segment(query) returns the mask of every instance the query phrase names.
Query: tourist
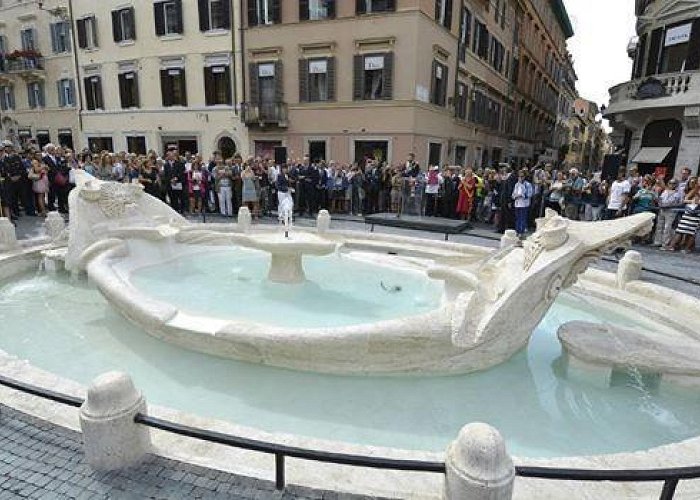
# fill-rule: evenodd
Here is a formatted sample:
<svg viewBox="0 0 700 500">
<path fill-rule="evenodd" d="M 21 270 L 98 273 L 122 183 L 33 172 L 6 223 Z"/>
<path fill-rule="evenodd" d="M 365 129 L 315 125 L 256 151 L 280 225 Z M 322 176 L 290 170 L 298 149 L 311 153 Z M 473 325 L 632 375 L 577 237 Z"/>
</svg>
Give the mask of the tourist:
<svg viewBox="0 0 700 500">
<path fill-rule="evenodd" d="M 281 169 L 276 178 L 276 187 L 278 198 L 278 217 L 280 221 L 284 222 L 284 217 L 293 215 L 293 199 L 292 195 L 294 190 L 290 185 L 289 174 L 287 164 L 281 166 Z"/>
<path fill-rule="evenodd" d="M 534 189 L 531 183 L 526 179 L 527 171 L 523 168 L 518 175 L 518 179 L 513 189 L 512 195 L 515 211 L 515 228 L 516 232 L 519 236 L 523 236 L 527 231 L 527 225 L 529 212 Z"/>
<path fill-rule="evenodd" d="M 583 196 L 584 208 L 584 221 L 597 221 L 601 219 L 602 215 L 602 211 L 605 205 L 606 197 L 605 186 L 601 181 L 601 173 L 598 172 L 591 175 L 589 180 L 584 188 Z"/>
<path fill-rule="evenodd" d="M 439 166 L 431 166 L 430 165 L 426 181 L 425 195 L 426 193 L 425 210 L 425 216 L 438 216 L 438 195 L 444 181 L 442 176 L 439 171 Z"/>
<path fill-rule="evenodd" d="M 152 160 L 148 159 L 145 159 L 141 170 L 138 176 L 138 182 L 144 186 L 144 192 L 157 198 L 160 190 L 157 182 L 158 178 L 157 172 Z M 133 161 L 129 168 L 129 172 L 132 172 L 136 165 L 136 161 Z"/>
<path fill-rule="evenodd" d="M 556 178 L 550 183 L 548 191 L 546 195 L 546 201 L 545 206 L 555 211 L 561 215 L 564 202 L 564 185 L 566 180 L 562 171 L 558 171 L 556 174 Z"/>
<path fill-rule="evenodd" d="M 654 190 L 653 191 L 654 179 L 649 175 L 643 178 L 641 186 L 637 191 L 632 198 L 632 213 L 635 214 L 653 211 L 657 203 L 658 197 Z"/>
<path fill-rule="evenodd" d="M 669 246 L 671 250 L 675 250 L 679 246 L 682 253 L 689 253 L 694 249 L 696 235 L 700 226 L 700 186 L 696 184 L 692 189 L 689 182 L 687 187 L 691 189 L 688 194 L 684 199 L 685 209 L 676 229 L 676 234 L 672 242 Z"/>
<path fill-rule="evenodd" d="M 190 213 L 199 214 L 203 211 L 206 198 L 207 178 L 206 172 L 202 166 L 202 162 L 200 158 L 195 158 L 191 161 L 189 171 L 186 171 L 186 175 L 189 200 L 189 205 Z"/>
<path fill-rule="evenodd" d="M 574 168 L 569 170 L 569 176 L 564 185 L 564 212 L 566 217 L 572 220 L 578 220 L 580 208 L 582 204 L 582 196 L 585 185 L 585 180 L 579 174 L 578 169 Z"/>
<path fill-rule="evenodd" d="M 678 190 L 681 196 L 681 198 L 685 198 L 686 192 L 689 192 L 688 186 L 691 176 L 691 171 L 689 167 L 685 166 L 681 168 L 680 178 L 678 184 Z"/>
<path fill-rule="evenodd" d="M 42 217 L 46 217 L 46 211 L 45 200 L 49 189 L 48 170 L 47 166 L 35 158 L 36 159 L 31 160 L 31 167 L 27 177 L 32 181 L 32 189 L 35 198 L 34 202 L 38 215 Z"/>
<path fill-rule="evenodd" d="M 184 163 L 179 159 L 174 151 L 171 150 L 166 153 L 166 158 L 163 167 L 163 178 L 167 191 L 167 195 L 172 209 L 181 214 L 186 210 L 185 171 Z"/>
<path fill-rule="evenodd" d="M 668 183 L 659 197 L 658 203 L 659 209 L 656 220 L 656 227 L 654 239 L 654 245 L 659 247 L 663 250 L 668 250 L 672 238 L 673 224 L 676 218 L 675 208 L 682 206 L 683 198 L 678 188 L 678 181 L 672 178 Z"/>
<path fill-rule="evenodd" d="M 258 204 L 259 196 L 256 190 L 255 181 L 256 176 L 251 167 L 250 163 L 245 165 L 245 166 L 241 174 L 242 184 L 242 206 L 248 207 L 254 218 L 258 216 L 259 205 Z"/>
<path fill-rule="evenodd" d="M 459 196 L 457 204 L 456 212 L 459 218 L 463 220 L 468 220 L 472 212 L 476 191 L 477 182 L 471 167 L 467 167 L 459 185 Z"/>
<path fill-rule="evenodd" d="M 111 154 L 107 153 L 103 153 L 98 164 L 96 171 L 94 175 L 98 180 L 108 181 L 113 180 L 113 162 Z"/>
<path fill-rule="evenodd" d="M 233 195 L 232 186 L 232 174 L 229 166 L 224 165 L 221 157 L 217 157 L 215 166 L 213 172 L 215 183 L 215 189 L 219 202 L 220 214 L 225 217 L 232 217 L 233 215 L 232 199 Z"/>
<path fill-rule="evenodd" d="M 612 219 L 624 216 L 627 208 L 631 190 L 632 189 L 630 181 L 625 178 L 625 173 L 624 169 L 620 169 L 617 178 L 612 184 L 609 189 L 607 207 L 606 219 Z"/>
<path fill-rule="evenodd" d="M 395 168 L 392 176 L 391 187 L 392 185 L 391 194 L 391 213 L 400 213 L 401 195 L 402 195 L 404 179 L 400 168 Z"/>
</svg>

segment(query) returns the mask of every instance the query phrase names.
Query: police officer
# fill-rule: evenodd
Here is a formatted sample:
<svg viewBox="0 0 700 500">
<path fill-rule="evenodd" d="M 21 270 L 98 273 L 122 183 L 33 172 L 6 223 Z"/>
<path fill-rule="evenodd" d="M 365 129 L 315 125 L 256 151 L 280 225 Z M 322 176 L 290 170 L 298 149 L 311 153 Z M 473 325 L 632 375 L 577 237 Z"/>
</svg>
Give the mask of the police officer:
<svg viewBox="0 0 700 500">
<path fill-rule="evenodd" d="M 3 215 L 8 218 L 16 221 L 19 216 L 19 197 L 21 186 L 22 176 L 26 174 L 21 157 L 14 152 L 14 148 L 12 142 L 7 140 L 2 142 L 3 150 L 0 156 L 0 196 Z"/>
</svg>

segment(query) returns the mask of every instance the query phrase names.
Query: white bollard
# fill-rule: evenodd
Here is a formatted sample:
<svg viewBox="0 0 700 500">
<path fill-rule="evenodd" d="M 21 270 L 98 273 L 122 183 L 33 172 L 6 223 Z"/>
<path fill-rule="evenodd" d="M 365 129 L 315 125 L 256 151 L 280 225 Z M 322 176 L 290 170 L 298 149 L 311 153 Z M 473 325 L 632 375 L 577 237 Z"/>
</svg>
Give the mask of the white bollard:
<svg viewBox="0 0 700 500">
<path fill-rule="evenodd" d="M 640 279 L 643 266 L 643 260 L 642 255 L 637 251 L 631 250 L 626 252 L 623 258 L 619 262 L 616 276 L 618 289 L 624 290 L 629 283 Z"/>
<path fill-rule="evenodd" d="M 18 249 L 19 245 L 17 239 L 15 226 L 9 218 L 4 217 L 0 217 L 0 251 L 13 251 Z"/>
<path fill-rule="evenodd" d="M 329 231 L 331 222 L 331 217 L 328 211 L 324 209 L 319 211 L 317 218 L 317 231 L 319 234 L 323 234 Z"/>
<path fill-rule="evenodd" d="M 241 206 L 238 211 L 237 218 L 238 225 L 242 232 L 246 233 L 250 230 L 252 223 L 252 216 L 250 211 L 247 206 Z"/>
<path fill-rule="evenodd" d="M 47 234 L 51 241 L 55 241 L 62 236 L 66 226 L 65 222 L 62 215 L 59 212 L 53 211 L 48 213 L 44 225 Z"/>
<path fill-rule="evenodd" d="M 518 244 L 520 240 L 515 230 L 508 229 L 501 238 L 500 243 L 500 248 L 503 249 Z"/>
<path fill-rule="evenodd" d="M 484 423 L 471 423 L 462 428 L 457 438 L 448 448 L 446 457 L 445 500 L 508 500 L 512 499 L 515 470 L 511 457 L 507 453 L 504 440 L 496 429 Z"/>
<path fill-rule="evenodd" d="M 150 434 L 148 428 L 134 422 L 135 414 L 146 412 L 146 402 L 128 375 L 120 372 L 108 372 L 96 378 L 88 389 L 87 397 L 80 411 L 80 422 L 83 435 L 85 456 L 88 463 L 94 470 L 105 471 L 118 470 L 138 464 L 151 450 Z"/>
</svg>

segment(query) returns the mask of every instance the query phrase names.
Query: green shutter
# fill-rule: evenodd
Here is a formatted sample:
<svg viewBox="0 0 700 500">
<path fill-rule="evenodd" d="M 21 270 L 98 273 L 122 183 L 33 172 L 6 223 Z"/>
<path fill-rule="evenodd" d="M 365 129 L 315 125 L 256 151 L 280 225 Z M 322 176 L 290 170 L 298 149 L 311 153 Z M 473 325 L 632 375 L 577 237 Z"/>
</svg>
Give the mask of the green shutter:
<svg viewBox="0 0 700 500">
<path fill-rule="evenodd" d="M 389 100 L 393 99 L 393 85 L 394 63 L 394 54 L 390 52 L 384 55 L 383 84 L 382 98 Z"/>
<path fill-rule="evenodd" d="M 336 101 L 336 61 L 335 57 L 331 57 L 327 59 L 327 69 L 328 101 Z"/>
<path fill-rule="evenodd" d="M 308 86 L 309 74 L 308 70 L 309 62 L 307 59 L 299 59 L 299 73 L 298 77 L 299 83 L 299 103 L 309 102 L 309 90 Z"/>
<path fill-rule="evenodd" d="M 355 55 L 353 63 L 353 100 L 363 100 L 364 96 L 364 65 L 364 57 L 361 55 Z"/>
</svg>

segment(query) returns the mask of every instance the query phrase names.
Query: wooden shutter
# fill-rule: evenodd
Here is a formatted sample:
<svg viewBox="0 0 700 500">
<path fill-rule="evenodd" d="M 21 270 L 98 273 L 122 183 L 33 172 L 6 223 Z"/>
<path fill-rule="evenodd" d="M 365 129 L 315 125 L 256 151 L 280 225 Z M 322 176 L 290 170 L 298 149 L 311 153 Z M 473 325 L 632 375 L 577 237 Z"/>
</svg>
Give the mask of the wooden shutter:
<svg viewBox="0 0 700 500">
<path fill-rule="evenodd" d="M 446 106 L 447 87 L 449 79 L 449 69 L 447 65 L 442 65 L 442 78 L 440 84 L 441 85 L 440 92 L 440 106 Z"/>
<path fill-rule="evenodd" d="M 176 30 L 178 34 L 184 34 L 183 11 L 182 0 L 175 0 L 176 16 Z"/>
<path fill-rule="evenodd" d="M 131 80 L 132 86 L 132 106 L 138 108 L 140 107 L 140 98 L 138 80 L 138 74 L 134 72 L 133 75 L 133 79 Z"/>
<path fill-rule="evenodd" d="M 128 9 L 128 23 L 130 27 L 131 36 L 131 40 L 136 40 L 137 38 L 136 32 L 135 15 L 135 9 L 132 7 Z"/>
<path fill-rule="evenodd" d="M 168 74 L 168 69 L 161 69 L 160 74 L 161 85 L 162 101 L 163 107 L 169 107 L 173 105 L 173 96 L 172 85 L 171 80 Z"/>
<path fill-rule="evenodd" d="M 52 23 L 50 26 L 50 31 L 52 50 L 54 53 L 58 53 L 58 44 L 57 37 L 58 39 L 57 32 L 57 23 Z"/>
<path fill-rule="evenodd" d="M 258 21 L 257 10 L 257 0 L 247 0 L 248 20 L 248 26 L 256 26 L 260 23 Z"/>
<path fill-rule="evenodd" d="M 180 104 L 185 107 L 188 106 L 188 100 L 186 80 L 186 72 L 184 68 L 179 69 L 180 72 L 177 78 L 178 79 L 178 83 L 181 87 L 182 101 Z"/>
<path fill-rule="evenodd" d="M 299 19 L 303 21 L 304 20 L 308 20 L 309 18 L 309 0 L 300 0 L 299 3 Z"/>
<path fill-rule="evenodd" d="M 27 87 L 28 103 L 29 108 L 32 109 L 36 107 L 36 103 L 34 94 L 32 90 L 32 83 L 27 83 Z"/>
<path fill-rule="evenodd" d="M 86 102 L 86 106 L 88 110 L 95 110 L 95 104 L 91 90 L 92 85 L 91 81 L 91 77 L 85 77 L 83 83 L 84 83 Z"/>
<path fill-rule="evenodd" d="M 639 39 L 639 41 L 636 52 L 633 67 L 632 79 L 640 78 L 642 74 L 647 43 L 647 33 L 644 33 Z"/>
<path fill-rule="evenodd" d="M 329 19 L 335 19 L 336 15 L 336 0 L 327 0 L 328 16 Z"/>
<path fill-rule="evenodd" d="M 688 46 L 688 54 L 685 69 L 688 71 L 700 69 L 700 18 L 696 18 L 693 22 L 691 34 Z"/>
<path fill-rule="evenodd" d="M 393 77 L 394 55 L 392 52 L 384 54 L 383 84 L 382 98 L 389 100 L 393 98 Z"/>
<path fill-rule="evenodd" d="M 658 28 L 652 31 L 649 52 L 645 74 L 645 76 L 653 75 L 658 73 L 658 70 L 660 55 L 663 39 L 664 28 Z"/>
<path fill-rule="evenodd" d="M 16 107 L 15 101 L 14 86 L 11 86 L 9 95 L 10 97 L 10 108 L 14 110 Z"/>
<path fill-rule="evenodd" d="M 396 7 L 396 1 L 394 0 L 388 0 L 387 5 L 387 10 L 390 11 L 395 11 Z"/>
<path fill-rule="evenodd" d="M 66 103 L 65 102 L 65 96 L 62 90 L 62 80 L 58 80 L 57 83 L 58 101 L 59 107 L 65 107 Z"/>
<path fill-rule="evenodd" d="M 366 1 L 364 0 L 356 0 L 356 14 L 361 14 L 366 13 Z"/>
<path fill-rule="evenodd" d="M 443 0 L 446 1 L 446 10 L 444 26 L 449 30 L 451 30 L 452 24 L 452 16 L 453 4 L 452 0 Z"/>
<path fill-rule="evenodd" d="M 120 11 L 111 11 L 112 22 L 113 38 L 116 43 L 123 41 L 121 26 L 120 25 Z"/>
<path fill-rule="evenodd" d="M 309 61 L 306 59 L 299 59 L 299 73 L 298 77 L 299 83 L 299 102 L 309 102 L 309 85 L 308 87 L 309 74 L 308 69 L 309 65 Z"/>
<path fill-rule="evenodd" d="M 95 91 L 95 105 L 96 109 L 104 109 L 104 106 L 102 90 L 101 77 L 97 77 L 97 81 L 94 83 Z"/>
<path fill-rule="evenodd" d="M 66 52 L 70 52 L 72 49 L 72 45 L 69 26 L 67 22 L 66 23 L 65 21 L 61 23 L 61 30 L 64 36 L 63 38 L 64 40 L 64 47 Z"/>
<path fill-rule="evenodd" d="M 85 24 L 86 20 L 84 19 L 80 19 L 76 21 L 76 25 L 78 37 L 78 44 L 79 48 L 87 48 L 87 36 Z"/>
<path fill-rule="evenodd" d="M 67 101 L 66 105 L 74 106 L 76 102 L 75 82 L 73 79 L 69 79 L 69 86 L 71 98 L 71 102 L 69 104 Z"/>
<path fill-rule="evenodd" d="M 273 24 L 277 24 L 281 23 L 281 0 L 268 0 L 269 3 L 269 7 L 271 11 L 271 17 Z"/>
<path fill-rule="evenodd" d="M 364 94 L 364 57 L 361 55 L 355 55 L 353 63 L 353 100 L 363 100 Z"/>
<path fill-rule="evenodd" d="M 433 60 L 432 65 L 431 71 L 430 90 L 430 100 L 432 104 L 437 104 L 437 93 L 436 95 L 437 87 L 436 89 L 437 81 L 436 75 L 437 73 L 437 68 L 438 64 L 437 61 Z"/>
<path fill-rule="evenodd" d="M 336 61 L 335 57 L 327 58 L 327 69 L 328 101 L 336 101 Z"/>
<path fill-rule="evenodd" d="M 275 98 L 275 102 L 280 103 L 284 101 L 284 88 L 283 69 L 283 65 L 281 61 L 275 61 Z"/>
<path fill-rule="evenodd" d="M 122 73 L 118 75 L 118 83 L 121 107 L 124 109 L 129 107 L 127 86 L 126 75 Z"/>
<path fill-rule="evenodd" d="M 216 104 L 215 88 L 214 75 L 211 67 L 204 67 L 204 75 L 205 97 L 205 103 L 208 107 Z"/>
<path fill-rule="evenodd" d="M 225 69 L 224 74 L 226 89 L 226 104 L 231 105 L 233 104 L 232 93 L 231 70 L 230 66 L 226 66 Z"/>
<path fill-rule="evenodd" d="M 208 11 L 208 0 L 198 0 L 199 21 L 200 31 L 204 32 L 210 30 L 210 23 Z"/>
<path fill-rule="evenodd" d="M 259 86 L 258 67 L 258 63 L 249 63 L 249 88 L 250 102 L 255 104 L 259 103 L 260 96 L 259 95 Z"/>
<path fill-rule="evenodd" d="M 155 31 L 157 36 L 161 36 L 165 35 L 165 2 L 154 3 L 154 11 L 155 27 Z"/>
<path fill-rule="evenodd" d="M 222 29 L 230 29 L 231 25 L 231 21 L 230 2 L 226 0 L 222 2 L 223 22 Z"/>
</svg>

